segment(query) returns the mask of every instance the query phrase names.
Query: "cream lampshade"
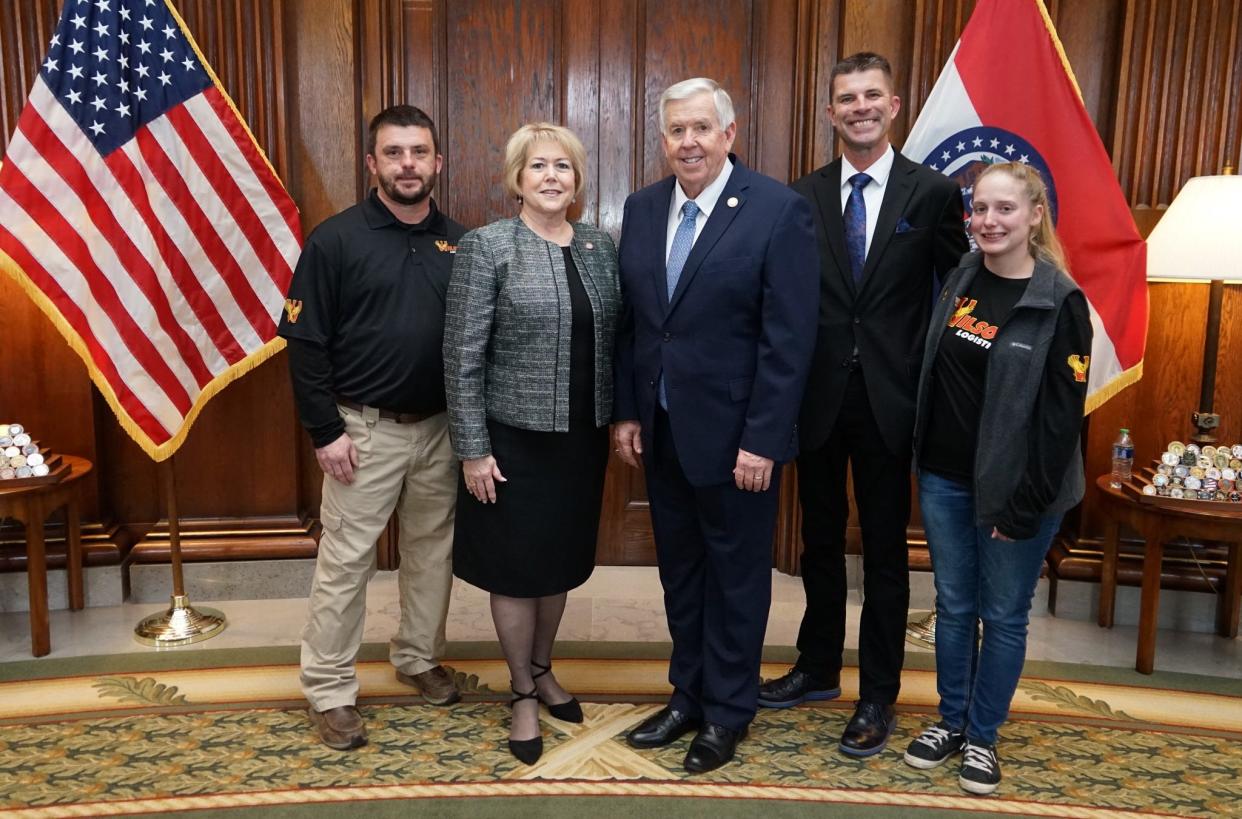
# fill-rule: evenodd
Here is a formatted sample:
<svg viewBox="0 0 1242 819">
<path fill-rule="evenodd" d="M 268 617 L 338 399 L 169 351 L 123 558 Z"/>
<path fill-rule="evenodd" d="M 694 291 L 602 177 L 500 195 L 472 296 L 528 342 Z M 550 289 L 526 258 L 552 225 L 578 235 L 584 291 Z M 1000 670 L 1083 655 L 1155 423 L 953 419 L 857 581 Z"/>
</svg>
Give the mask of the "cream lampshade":
<svg viewBox="0 0 1242 819">
<path fill-rule="evenodd" d="M 1214 431 L 1219 425 L 1219 416 L 1213 412 L 1214 390 L 1220 331 L 1221 309 L 1224 282 L 1242 282 L 1242 176 L 1233 175 L 1231 166 L 1226 166 L 1225 173 L 1217 176 L 1194 177 L 1187 182 L 1164 214 L 1147 240 L 1147 277 L 1149 281 L 1187 281 L 1210 282 L 1208 311 L 1199 407 L 1192 415 L 1192 422 L 1199 430 L 1192 438 L 1199 443 L 1215 443 Z"/>
</svg>

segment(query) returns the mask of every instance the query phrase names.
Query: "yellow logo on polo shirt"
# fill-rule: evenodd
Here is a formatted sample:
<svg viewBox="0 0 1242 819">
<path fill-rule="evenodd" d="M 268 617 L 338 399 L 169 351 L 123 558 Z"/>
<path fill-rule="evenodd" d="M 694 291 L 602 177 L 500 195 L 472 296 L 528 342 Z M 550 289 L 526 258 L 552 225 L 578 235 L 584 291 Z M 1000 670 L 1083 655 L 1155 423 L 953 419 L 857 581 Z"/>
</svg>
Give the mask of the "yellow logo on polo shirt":
<svg viewBox="0 0 1242 819">
<path fill-rule="evenodd" d="M 441 252 L 455 254 L 457 250 L 457 246 L 449 243 L 444 240 L 437 240 L 435 243 L 436 248 Z"/>
<path fill-rule="evenodd" d="M 296 324 L 302 310 L 303 304 L 301 300 L 285 299 L 284 310 L 290 324 Z"/>
<path fill-rule="evenodd" d="M 1073 354 L 1068 357 L 1067 362 L 1074 374 L 1075 381 L 1079 383 L 1085 383 L 1087 379 L 1087 374 L 1090 360 L 1090 356 L 1081 356 Z"/>
</svg>

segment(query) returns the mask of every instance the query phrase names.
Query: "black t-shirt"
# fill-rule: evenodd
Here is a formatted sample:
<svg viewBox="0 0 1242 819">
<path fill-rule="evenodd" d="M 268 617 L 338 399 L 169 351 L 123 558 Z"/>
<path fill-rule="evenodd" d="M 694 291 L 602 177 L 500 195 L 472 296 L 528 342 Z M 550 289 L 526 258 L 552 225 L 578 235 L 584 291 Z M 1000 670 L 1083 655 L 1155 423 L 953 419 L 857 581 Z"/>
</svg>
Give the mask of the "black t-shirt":
<svg viewBox="0 0 1242 819">
<path fill-rule="evenodd" d="M 570 296 L 572 321 L 571 328 L 570 407 L 569 420 L 571 428 L 580 425 L 595 427 L 595 364 L 594 317 L 588 295 L 572 257 L 571 248 L 563 245 L 562 251 L 566 269 L 567 282 Z"/>
<path fill-rule="evenodd" d="M 412 226 L 398 220 L 372 191 L 364 201 L 326 220 L 309 236 L 294 273 L 278 333 L 290 342 L 290 366 L 300 415 L 317 448 L 331 442 L 345 430 L 334 405 L 339 398 L 394 412 L 431 413 L 445 409 L 442 347 L 446 293 L 456 246 L 466 229 L 440 213 L 433 200 L 428 218 Z"/>
<path fill-rule="evenodd" d="M 973 476 L 978 426 L 982 406 L 988 355 L 993 339 L 1011 311 L 1025 291 L 1030 279 L 1009 279 L 998 276 L 982 266 L 965 294 L 960 298 L 943 333 L 933 370 L 932 388 L 926 433 L 919 458 L 920 467 L 954 478 L 969 481 Z"/>
</svg>

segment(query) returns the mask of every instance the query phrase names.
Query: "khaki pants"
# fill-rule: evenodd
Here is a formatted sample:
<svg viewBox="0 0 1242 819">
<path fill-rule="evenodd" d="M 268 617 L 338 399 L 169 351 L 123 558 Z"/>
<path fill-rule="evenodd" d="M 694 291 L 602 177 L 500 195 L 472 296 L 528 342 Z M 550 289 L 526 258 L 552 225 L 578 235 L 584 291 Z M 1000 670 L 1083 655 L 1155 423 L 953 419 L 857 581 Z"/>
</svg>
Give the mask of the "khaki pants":
<svg viewBox="0 0 1242 819">
<path fill-rule="evenodd" d="M 413 675 L 434 667 L 444 650 L 446 621 L 452 577 L 452 538 L 459 466 L 450 446 L 446 413 L 442 413 L 417 423 L 401 424 L 381 418 L 371 407 L 361 412 L 342 407 L 338 408 L 359 456 L 354 483 L 347 486 L 325 475 L 321 509 L 322 533 L 301 648 L 301 683 L 306 699 L 318 711 L 355 704 L 359 688 L 354 665 L 363 634 L 367 583 L 376 571 L 376 541 L 399 502 L 399 554 L 400 624 L 390 647 L 390 660 L 398 670 Z"/>
</svg>

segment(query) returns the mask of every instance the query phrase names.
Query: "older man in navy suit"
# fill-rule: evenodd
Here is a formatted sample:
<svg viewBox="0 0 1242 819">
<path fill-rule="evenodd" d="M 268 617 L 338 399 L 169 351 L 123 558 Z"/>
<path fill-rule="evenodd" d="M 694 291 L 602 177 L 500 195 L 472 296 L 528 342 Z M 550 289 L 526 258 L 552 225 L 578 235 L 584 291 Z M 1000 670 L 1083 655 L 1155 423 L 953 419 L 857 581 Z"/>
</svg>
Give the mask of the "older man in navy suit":
<svg viewBox="0 0 1242 819">
<path fill-rule="evenodd" d="M 626 202 L 619 252 L 625 308 L 617 340 L 615 434 L 618 453 L 630 466 L 644 466 L 673 651 L 668 675 L 675 691 L 667 706 L 628 734 L 629 744 L 639 748 L 661 747 L 696 729 L 684 766 L 692 774 L 712 770 L 730 761 L 756 710 L 760 658 L 770 602 L 771 547 L 780 481 L 779 465 L 797 455 L 797 415 L 814 346 L 818 298 L 818 252 L 809 202 L 782 184 L 746 168 L 729 152 L 737 130 L 729 95 L 711 79 L 695 78 L 668 87 L 660 98 L 659 111 L 664 153 L 674 175 L 632 194 Z"/>
</svg>

